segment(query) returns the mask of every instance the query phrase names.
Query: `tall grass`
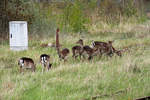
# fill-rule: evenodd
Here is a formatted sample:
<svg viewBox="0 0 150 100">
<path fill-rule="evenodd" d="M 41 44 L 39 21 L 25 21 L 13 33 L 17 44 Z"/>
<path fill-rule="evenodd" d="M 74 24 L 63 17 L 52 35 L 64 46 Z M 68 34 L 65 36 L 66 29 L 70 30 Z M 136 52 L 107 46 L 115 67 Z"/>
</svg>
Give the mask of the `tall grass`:
<svg viewBox="0 0 150 100">
<path fill-rule="evenodd" d="M 9 50 L 9 44 L 7 43 L 0 45 L 0 100 L 34 100 L 32 99 L 40 100 L 83 100 L 85 99 L 90 100 L 94 97 L 98 98 L 95 100 L 133 100 L 133 99 L 150 95 L 150 89 L 149 85 L 150 81 L 149 74 L 150 76 L 150 70 L 149 66 L 150 62 L 150 53 L 149 49 L 150 43 L 150 34 L 146 34 L 150 31 L 146 27 L 150 26 L 149 22 L 135 26 L 127 26 L 130 27 L 134 27 L 136 31 L 130 31 L 131 36 L 125 35 L 121 32 L 117 32 L 111 33 L 107 32 L 94 35 L 87 34 L 81 35 L 74 35 L 68 34 L 67 36 L 61 34 L 60 41 L 63 45 L 71 50 L 71 47 L 75 45 L 74 43 L 80 38 L 83 37 L 85 45 L 90 45 L 91 40 L 107 41 L 117 39 L 112 45 L 117 49 L 121 49 L 127 47 L 130 49 L 124 53 L 122 57 L 114 56 L 111 58 L 103 56 L 102 58 L 96 57 L 90 62 L 88 60 L 80 61 L 79 59 L 75 60 L 72 57 L 72 53 L 70 53 L 68 61 L 66 63 L 59 61 L 57 53 L 54 48 L 41 48 L 40 45 L 42 39 L 33 39 L 29 40 L 29 50 L 25 51 L 17 52 Z M 17 61 L 21 56 L 31 57 L 35 61 L 37 69 L 35 73 L 28 71 L 24 71 L 24 73 L 19 73 L 19 66 L 17 65 Z M 46 53 L 51 55 L 51 61 L 53 64 L 52 69 L 48 72 L 42 73 L 42 67 L 39 63 L 39 57 L 41 53 Z M 55 38 L 49 37 L 43 41 L 50 42 L 54 42 Z M 125 38 L 121 40 L 115 38 L 119 38 L 121 37 Z M 141 31 L 139 33 L 138 31 L 139 27 Z"/>
</svg>

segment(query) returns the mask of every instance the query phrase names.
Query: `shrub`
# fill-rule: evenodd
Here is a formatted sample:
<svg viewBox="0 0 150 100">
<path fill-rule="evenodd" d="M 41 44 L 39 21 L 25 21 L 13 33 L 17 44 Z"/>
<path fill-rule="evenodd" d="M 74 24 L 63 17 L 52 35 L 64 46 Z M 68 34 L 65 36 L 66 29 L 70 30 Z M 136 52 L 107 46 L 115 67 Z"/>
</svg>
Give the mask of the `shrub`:
<svg viewBox="0 0 150 100">
<path fill-rule="evenodd" d="M 84 13 L 83 10 L 84 9 L 82 4 L 81 2 L 77 0 L 76 2 L 75 0 L 75 3 L 67 5 L 63 11 L 63 15 L 62 19 L 61 24 L 62 27 L 66 27 L 70 30 L 74 31 L 75 32 L 80 32 L 84 30 L 86 30 L 85 25 L 88 21 L 88 20 L 87 16 L 86 18 Z"/>
</svg>

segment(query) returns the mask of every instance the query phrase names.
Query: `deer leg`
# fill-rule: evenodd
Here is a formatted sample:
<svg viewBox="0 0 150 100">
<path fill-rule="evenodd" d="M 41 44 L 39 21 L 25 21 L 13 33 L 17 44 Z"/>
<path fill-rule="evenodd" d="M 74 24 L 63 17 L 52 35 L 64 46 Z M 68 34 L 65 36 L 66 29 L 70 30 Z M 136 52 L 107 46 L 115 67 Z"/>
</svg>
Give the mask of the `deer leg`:
<svg viewBox="0 0 150 100">
<path fill-rule="evenodd" d="M 72 57 L 75 58 L 75 53 L 73 53 Z"/>
<path fill-rule="evenodd" d="M 48 70 L 51 69 L 52 65 L 53 64 L 49 64 L 48 69 Z"/>
<path fill-rule="evenodd" d="M 47 71 L 49 71 L 50 67 L 50 63 L 48 61 L 47 66 Z"/>
<path fill-rule="evenodd" d="M 79 53 L 79 57 L 81 61 L 81 59 L 82 53 Z"/>
<path fill-rule="evenodd" d="M 86 59 L 85 55 L 82 55 L 83 59 Z"/>
<path fill-rule="evenodd" d="M 110 57 L 114 56 L 113 55 L 113 53 L 111 51 L 106 54 Z"/>
<path fill-rule="evenodd" d="M 32 72 L 35 72 L 35 68 L 36 68 L 34 64 L 32 67 Z"/>
<path fill-rule="evenodd" d="M 91 60 L 93 57 L 90 55 L 89 54 L 88 60 Z"/>
<path fill-rule="evenodd" d="M 20 65 L 20 69 L 19 71 L 21 74 L 22 70 L 22 67 Z"/>
<path fill-rule="evenodd" d="M 68 61 L 67 60 L 67 56 L 64 57 L 64 62 Z"/>
<path fill-rule="evenodd" d="M 42 64 L 42 74 L 44 72 L 45 68 L 45 64 Z"/>
<path fill-rule="evenodd" d="M 77 54 L 75 57 L 75 60 L 78 56 Z"/>
</svg>

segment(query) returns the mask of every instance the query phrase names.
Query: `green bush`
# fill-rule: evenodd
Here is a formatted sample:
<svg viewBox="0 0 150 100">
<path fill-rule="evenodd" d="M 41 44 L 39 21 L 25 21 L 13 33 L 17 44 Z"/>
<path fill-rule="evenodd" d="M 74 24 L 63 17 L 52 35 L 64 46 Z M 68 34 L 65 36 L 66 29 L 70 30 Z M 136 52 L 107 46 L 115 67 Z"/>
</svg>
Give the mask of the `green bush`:
<svg viewBox="0 0 150 100">
<path fill-rule="evenodd" d="M 63 15 L 61 23 L 62 28 L 63 27 L 67 27 L 69 31 L 70 30 L 76 32 L 81 32 L 85 30 L 86 30 L 85 25 L 87 22 L 88 24 L 88 19 L 89 18 L 85 17 L 83 10 L 84 9 L 82 4 L 81 2 L 77 0 L 76 2 L 75 0 L 75 3 L 67 5 L 63 11 Z"/>
</svg>

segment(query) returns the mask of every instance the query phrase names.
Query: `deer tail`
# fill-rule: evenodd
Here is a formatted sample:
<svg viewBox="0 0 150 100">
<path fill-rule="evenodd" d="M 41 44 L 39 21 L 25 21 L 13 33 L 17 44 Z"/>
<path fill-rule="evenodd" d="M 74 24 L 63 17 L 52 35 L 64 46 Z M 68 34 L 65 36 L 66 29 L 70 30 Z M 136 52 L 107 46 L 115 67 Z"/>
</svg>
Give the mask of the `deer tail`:
<svg viewBox="0 0 150 100">
<path fill-rule="evenodd" d="M 60 57 L 60 48 L 59 39 L 59 35 L 58 31 L 59 33 L 59 28 L 57 28 L 56 33 L 56 48 L 58 56 Z"/>
</svg>

